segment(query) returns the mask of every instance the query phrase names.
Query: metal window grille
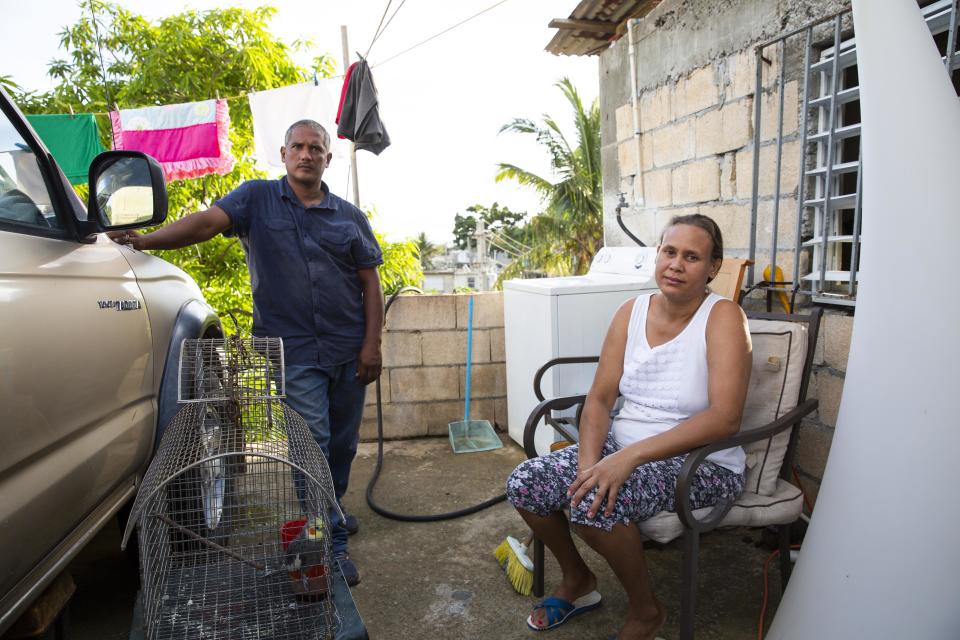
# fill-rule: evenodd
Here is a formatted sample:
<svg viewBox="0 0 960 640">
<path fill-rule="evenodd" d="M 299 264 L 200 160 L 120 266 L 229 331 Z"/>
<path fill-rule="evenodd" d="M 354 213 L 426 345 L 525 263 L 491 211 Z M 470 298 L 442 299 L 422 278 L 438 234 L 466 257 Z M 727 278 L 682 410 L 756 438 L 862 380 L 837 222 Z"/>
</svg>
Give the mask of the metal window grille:
<svg viewBox="0 0 960 640">
<path fill-rule="evenodd" d="M 861 201 L 862 169 L 860 157 L 861 128 L 856 48 L 850 8 L 757 46 L 754 149 L 760 149 L 763 100 L 763 69 L 773 55 L 779 59 L 778 77 L 771 90 L 776 92 L 777 128 L 775 162 L 775 191 L 772 206 L 772 229 L 769 250 L 769 275 L 757 283 L 752 267 L 748 277 L 750 286 L 772 293 L 779 287 L 792 286 L 794 296 L 801 294 L 818 303 L 854 305 L 856 300 L 863 210 Z M 792 281 L 776 279 L 777 253 L 788 251 L 777 243 L 781 209 L 781 174 L 784 161 L 784 115 L 786 107 L 784 87 L 789 73 L 800 81 L 800 171 L 797 191 L 794 247 L 792 253 Z M 939 0 L 922 3 L 921 10 L 956 89 L 960 94 L 960 52 L 958 48 L 958 0 Z M 760 154 L 754 152 L 750 258 L 755 260 L 757 254 Z"/>
</svg>

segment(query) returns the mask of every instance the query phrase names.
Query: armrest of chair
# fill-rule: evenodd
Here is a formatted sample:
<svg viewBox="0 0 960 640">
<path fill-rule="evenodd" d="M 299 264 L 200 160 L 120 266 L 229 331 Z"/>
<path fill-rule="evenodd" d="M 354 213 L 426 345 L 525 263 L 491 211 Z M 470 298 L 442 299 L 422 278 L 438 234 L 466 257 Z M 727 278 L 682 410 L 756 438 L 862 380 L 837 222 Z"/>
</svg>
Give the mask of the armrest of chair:
<svg viewBox="0 0 960 640">
<path fill-rule="evenodd" d="M 537 398 L 541 402 L 545 400 L 544 396 L 541 389 L 541 382 L 543 377 L 549 369 L 557 365 L 566 364 L 571 364 L 594 363 L 599 361 L 599 356 L 581 356 L 577 357 L 562 357 L 549 360 L 537 370 L 533 381 L 534 391 Z"/>
<path fill-rule="evenodd" d="M 762 427 L 729 437 L 692 450 L 685 460 L 678 477 L 675 498 L 676 512 L 684 527 L 700 532 L 706 532 L 716 527 L 734 505 L 732 501 L 719 502 L 704 519 L 698 520 L 694 515 L 689 499 L 690 486 L 698 468 L 711 453 L 725 449 L 769 438 L 799 423 L 801 419 L 817 409 L 819 402 L 815 399 L 808 399 L 786 414 Z"/>
<path fill-rule="evenodd" d="M 523 446 L 528 459 L 537 457 L 534 441 L 535 431 L 541 419 L 548 417 L 551 411 L 567 409 L 585 401 L 586 395 L 573 396 L 556 398 L 541 401 L 534 409 L 526 421 L 523 437 Z M 552 421 L 547 423 L 572 442 L 577 442 L 577 434 L 567 428 L 562 424 Z"/>
</svg>

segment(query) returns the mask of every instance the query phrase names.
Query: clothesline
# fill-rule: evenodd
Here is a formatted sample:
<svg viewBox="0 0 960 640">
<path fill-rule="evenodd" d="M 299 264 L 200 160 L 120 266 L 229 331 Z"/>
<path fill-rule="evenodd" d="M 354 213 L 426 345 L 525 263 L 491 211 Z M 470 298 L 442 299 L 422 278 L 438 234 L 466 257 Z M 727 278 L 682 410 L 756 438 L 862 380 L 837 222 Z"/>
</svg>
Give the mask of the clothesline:
<svg viewBox="0 0 960 640">
<path fill-rule="evenodd" d="M 498 0 L 497 2 L 409 47 L 376 63 L 370 64 L 370 68 L 374 69 L 407 53 L 461 26 L 507 2 L 507 0 Z M 382 28 L 378 27 L 379 33 L 375 34 L 374 38 L 369 47 L 371 48 L 376 41 L 389 25 L 406 0 L 403 0 Z M 222 99 L 229 101 L 245 99 L 252 93 L 256 93 L 262 90 L 257 90 L 226 97 Z M 327 80 L 342 79 L 346 75 L 343 73 L 321 79 Z M 110 112 L 91 112 L 97 116 L 108 116 Z M 301 82 L 285 86 L 295 86 L 301 84 L 308 84 L 312 81 Z M 314 78 L 313 83 L 317 83 L 318 79 Z M 219 96 L 214 97 L 221 100 Z M 386 9 L 389 9 L 389 2 Z"/>
</svg>

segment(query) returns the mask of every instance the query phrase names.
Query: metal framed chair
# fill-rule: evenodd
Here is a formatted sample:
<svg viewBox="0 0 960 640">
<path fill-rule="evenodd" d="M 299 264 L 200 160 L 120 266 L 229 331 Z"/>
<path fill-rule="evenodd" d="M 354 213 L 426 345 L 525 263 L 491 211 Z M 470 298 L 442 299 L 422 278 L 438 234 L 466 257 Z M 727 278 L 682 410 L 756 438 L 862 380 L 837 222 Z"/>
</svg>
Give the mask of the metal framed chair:
<svg viewBox="0 0 960 640">
<path fill-rule="evenodd" d="M 682 640 L 693 639 L 699 565 L 700 536 L 720 526 L 777 526 L 780 555 L 781 588 L 785 589 L 791 569 L 789 550 L 789 528 L 800 516 L 803 504 L 802 492 L 788 481 L 796 447 L 797 425 L 819 407 L 816 399 L 806 399 L 822 313 L 818 307 L 808 315 L 747 312 L 753 344 L 753 368 L 740 430 L 736 435 L 690 451 L 679 474 L 676 490 L 676 513 L 663 512 L 638 525 L 644 537 L 665 543 L 683 535 L 683 552 L 680 631 Z M 743 446 L 747 453 L 746 488 L 738 500 L 696 510 L 692 509 L 689 500 L 689 488 L 698 467 L 710 453 L 734 446 Z M 524 434 L 524 448 L 528 458 L 537 457 L 533 436 L 542 421 L 571 443 L 578 442 L 577 429 L 586 395 L 545 399 L 540 388 L 543 377 L 549 369 L 559 365 L 598 362 L 597 356 L 552 359 L 542 366 L 534 378 L 535 392 L 540 402 L 527 419 Z M 534 539 L 534 594 L 541 597 L 544 592 L 544 544 Z M 576 408 L 575 417 L 557 417 L 556 413 Z"/>
</svg>

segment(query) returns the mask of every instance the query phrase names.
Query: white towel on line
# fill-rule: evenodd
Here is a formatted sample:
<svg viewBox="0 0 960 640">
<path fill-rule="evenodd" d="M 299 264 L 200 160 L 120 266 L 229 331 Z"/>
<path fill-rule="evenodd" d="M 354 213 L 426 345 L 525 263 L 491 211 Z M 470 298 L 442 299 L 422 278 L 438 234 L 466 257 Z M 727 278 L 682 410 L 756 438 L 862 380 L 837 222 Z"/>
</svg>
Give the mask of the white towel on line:
<svg viewBox="0 0 960 640">
<path fill-rule="evenodd" d="M 314 119 L 326 128 L 331 137 L 334 157 L 340 159 L 349 157 L 348 141 L 337 139 L 336 113 L 343 78 L 334 78 L 288 86 L 248 94 L 253 123 L 255 152 L 258 168 L 275 175 L 285 168 L 279 153 L 287 128 L 296 121 L 303 119 Z"/>
</svg>

